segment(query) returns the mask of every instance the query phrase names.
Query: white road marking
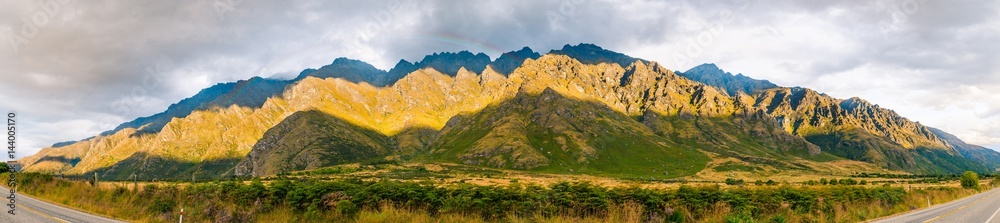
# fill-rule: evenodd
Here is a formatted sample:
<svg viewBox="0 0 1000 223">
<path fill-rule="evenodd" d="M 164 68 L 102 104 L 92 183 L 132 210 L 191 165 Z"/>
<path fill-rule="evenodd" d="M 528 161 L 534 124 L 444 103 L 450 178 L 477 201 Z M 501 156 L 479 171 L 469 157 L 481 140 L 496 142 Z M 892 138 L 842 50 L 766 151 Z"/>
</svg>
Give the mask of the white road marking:
<svg viewBox="0 0 1000 223">
<path fill-rule="evenodd" d="M 51 219 L 68 223 L 70 223 L 70 222 L 60 218 L 47 214 L 41 212 L 33 209 L 29 207 L 26 207 L 22 206 L 23 208 L 28 210 L 39 215 L 43 217 L 46 217 Z"/>
<path fill-rule="evenodd" d="M 948 215 L 946 214 L 944 215 L 940 215 L 928 220 L 927 220 L 922 223 L 927 223 L 935 221 L 941 218 L 946 215 Z"/>
<path fill-rule="evenodd" d="M 72 222 L 68 221 L 65 220 L 57 217 L 51 216 L 51 217 L 56 219 L 62 221 L 69 223 L 73 223 Z"/>
<path fill-rule="evenodd" d="M 962 207 L 955 209 L 944 214 L 928 220 L 923 222 L 924 223 L 932 222 L 937 220 L 943 217 L 953 214 L 958 211 L 963 209 L 970 205 L 975 204 L 989 197 L 990 196 L 987 196 L 983 197 L 970 204 L 963 205 Z M 986 221 L 989 222 L 989 221 L 990 220 Z M 994 215 L 996 214 L 995 212 Z"/>
<path fill-rule="evenodd" d="M 995 217 L 996 217 L 999 212 L 1000 214 L 1000 208 L 998 208 L 998 210 L 994 212 L 992 216 L 987 220 L 984 222 L 987 223 L 991 222 L 994 218 Z"/>
</svg>

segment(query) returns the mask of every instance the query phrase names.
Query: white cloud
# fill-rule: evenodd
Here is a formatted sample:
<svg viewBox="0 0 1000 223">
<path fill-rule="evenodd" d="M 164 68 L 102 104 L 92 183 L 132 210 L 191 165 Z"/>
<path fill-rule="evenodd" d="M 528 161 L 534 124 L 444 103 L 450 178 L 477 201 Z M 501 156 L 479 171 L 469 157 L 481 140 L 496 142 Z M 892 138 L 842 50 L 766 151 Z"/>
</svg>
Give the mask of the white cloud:
<svg viewBox="0 0 1000 223">
<path fill-rule="evenodd" d="M 467 50 L 484 52 L 495 58 L 501 52 L 528 46 L 542 52 L 568 44 L 586 42 L 642 58 L 658 61 L 670 68 L 683 70 L 698 64 L 712 62 L 729 71 L 766 79 L 781 85 L 814 88 L 840 98 L 860 96 L 923 123 L 948 130 L 972 143 L 1000 146 L 1000 103 L 1000 99 L 989 93 L 1000 89 L 1000 43 L 1000 18 L 997 3 L 990 1 L 890 1 L 758 1 L 754 0 L 661 2 L 657 1 L 587 1 L 565 0 L 541 1 L 402 1 L 342 2 L 321 1 L 271 2 L 242 1 L 219 9 L 212 1 L 91 1 L 64 4 L 15 52 L 7 38 L 0 39 L 0 109 L 16 110 L 25 116 L 24 147 L 41 147 L 54 142 L 79 139 L 107 130 L 101 126 L 152 114 L 215 83 L 234 81 L 255 76 L 291 78 L 303 69 L 325 65 L 340 56 L 364 60 L 386 70 L 402 59 L 413 61 L 433 52 Z M 30 15 L 46 12 L 35 2 L 8 2 L 0 10 L 0 36 L 20 35 Z M 115 109 L 117 104 L 127 104 L 130 109 Z"/>
</svg>

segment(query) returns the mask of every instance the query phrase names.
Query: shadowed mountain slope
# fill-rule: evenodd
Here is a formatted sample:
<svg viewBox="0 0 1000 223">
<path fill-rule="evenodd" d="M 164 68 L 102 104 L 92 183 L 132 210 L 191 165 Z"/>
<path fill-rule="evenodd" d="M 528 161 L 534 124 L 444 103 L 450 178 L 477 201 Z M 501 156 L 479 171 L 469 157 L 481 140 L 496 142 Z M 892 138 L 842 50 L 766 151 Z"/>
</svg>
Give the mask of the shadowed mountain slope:
<svg viewBox="0 0 1000 223">
<path fill-rule="evenodd" d="M 415 64 L 401 60 L 394 69 L 386 72 L 360 61 L 341 58 L 317 70 L 307 70 L 291 82 L 258 78 L 213 86 L 168 108 L 166 112 L 124 124 L 120 129 L 58 148 L 47 148 L 23 160 L 28 171 L 84 174 L 102 170 L 106 176 L 119 177 L 133 174 L 162 178 L 190 175 L 213 177 L 235 174 L 266 175 L 345 163 L 387 159 L 401 159 L 417 162 L 445 162 L 554 173 L 581 173 L 631 178 L 671 178 L 699 173 L 714 159 L 731 159 L 756 169 L 816 171 L 832 169 L 849 159 L 864 170 L 881 168 L 919 173 L 957 173 L 968 169 L 983 172 L 991 169 L 969 157 L 990 157 L 989 151 L 966 153 L 925 126 L 902 117 L 892 111 L 856 98 L 841 100 L 804 88 L 771 87 L 758 81 L 707 68 L 690 72 L 705 80 L 730 80 L 705 84 L 677 74 L 655 62 L 636 59 L 589 44 L 571 45 L 539 57 L 528 48 L 507 53 L 491 63 L 486 55 L 467 52 L 432 54 Z"/>
<path fill-rule="evenodd" d="M 707 84 L 707 85 L 719 87 L 725 90 L 729 95 L 734 96 L 740 93 L 751 95 L 759 93 L 765 90 L 780 87 L 766 80 L 758 80 L 739 74 L 734 75 L 720 69 L 714 64 L 709 63 L 700 65 L 678 74 L 692 80 Z"/>
<path fill-rule="evenodd" d="M 109 135 L 127 128 L 132 128 L 137 129 L 142 133 L 152 133 L 159 132 L 172 118 L 181 118 L 187 116 L 196 110 L 203 110 L 215 108 L 224 108 L 235 105 L 236 106 L 258 108 L 269 98 L 280 94 L 289 81 L 268 79 L 257 77 L 247 80 L 218 84 L 200 91 L 196 95 L 169 106 L 166 111 L 151 116 L 143 117 L 121 124 L 113 130 L 102 133 L 102 135 Z"/>
<path fill-rule="evenodd" d="M 942 139 L 951 146 L 952 146 L 964 157 L 978 163 L 985 165 L 992 171 L 1000 171 L 1000 153 L 994 150 L 980 146 L 969 144 L 965 142 L 953 135 L 936 128 L 929 128 L 929 130 Z"/>
</svg>

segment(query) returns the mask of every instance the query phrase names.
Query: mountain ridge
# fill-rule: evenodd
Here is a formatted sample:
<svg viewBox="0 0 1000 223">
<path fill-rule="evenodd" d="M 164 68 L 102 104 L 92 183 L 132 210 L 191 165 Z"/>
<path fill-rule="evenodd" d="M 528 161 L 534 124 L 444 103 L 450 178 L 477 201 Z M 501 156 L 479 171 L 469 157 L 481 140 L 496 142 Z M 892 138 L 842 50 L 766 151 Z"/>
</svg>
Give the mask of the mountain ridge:
<svg viewBox="0 0 1000 223">
<path fill-rule="evenodd" d="M 692 80 L 720 87 L 733 97 L 739 93 L 750 94 L 750 95 L 759 93 L 765 90 L 780 87 L 766 80 L 758 80 L 743 75 L 742 73 L 734 75 L 719 68 L 714 63 L 707 63 L 692 68 L 684 72 L 679 72 L 678 74 Z"/>
<path fill-rule="evenodd" d="M 823 169 L 827 160 L 849 159 L 868 162 L 883 168 L 921 173 L 948 173 L 963 169 L 991 170 L 966 160 L 953 143 L 947 143 L 924 126 L 859 99 L 836 99 L 808 89 L 772 87 L 766 89 L 746 88 L 760 81 L 737 76 L 729 81 L 701 83 L 686 76 L 733 75 L 708 69 L 675 73 L 654 62 L 633 58 L 589 44 L 579 44 L 538 56 L 528 47 L 505 54 L 483 66 L 482 55 L 466 52 L 428 55 L 439 58 L 470 57 L 476 63 L 453 60 L 412 64 L 402 59 L 394 69 L 418 69 L 396 78 L 361 61 L 339 58 L 328 66 L 303 71 L 298 78 L 286 82 L 258 78 L 206 88 L 197 103 L 181 101 L 185 109 L 175 109 L 175 114 L 191 111 L 182 117 L 171 117 L 159 129 L 155 120 L 57 148 L 48 148 L 24 160 L 29 170 L 82 174 L 103 169 L 116 171 L 114 177 L 136 166 L 153 166 L 165 159 L 193 163 L 211 163 L 225 170 L 206 171 L 203 164 L 170 171 L 175 174 L 210 173 L 272 175 L 275 169 L 255 171 L 254 167 L 274 166 L 253 157 L 271 150 L 258 146 L 265 137 L 293 139 L 306 142 L 332 141 L 350 144 L 350 139 L 294 133 L 325 128 L 321 125 L 306 125 L 305 130 L 271 131 L 284 123 L 301 123 L 299 116 L 336 126 L 329 130 L 368 129 L 376 133 L 362 133 L 389 143 L 370 144 L 374 150 L 390 152 L 364 155 L 362 159 L 385 159 L 404 157 L 417 160 L 572 173 L 549 165 L 573 163 L 577 172 L 643 177 L 655 174 L 641 168 L 615 174 L 591 160 L 606 156 L 587 157 L 603 139 L 579 124 L 593 113 L 617 117 L 609 125 L 644 133 L 645 148 L 682 149 L 734 158 L 744 163 L 769 168 Z M 467 124 L 461 117 L 475 117 L 497 106 L 516 108 L 543 116 L 521 116 L 511 112 Z M 565 98 L 557 107 L 512 105 L 509 101 L 525 100 L 523 94 Z M 510 121 L 468 136 L 448 129 L 490 126 L 498 120 Z M 528 156 L 556 145 L 578 155 Z M 311 161 L 287 171 L 359 160 L 354 158 L 335 162 Z M 438 141 L 441 137 L 471 140 L 471 144 L 445 146 Z M 553 123 L 542 118 L 545 114 L 566 114 L 577 118 Z M 521 136 L 526 130 L 550 137 L 541 139 Z M 522 63 L 506 74 L 494 69 L 506 70 L 519 59 Z M 331 154 L 339 151 L 313 150 L 307 154 Z M 441 72 L 433 66 L 447 66 L 454 74 Z M 514 137 L 515 141 L 497 142 L 503 136 Z M 680 177 L 693 172 L 673 171 Z M 462 64 L 478 64 L 471 71 Z M 614 113 L 600 112 L 603 105 Z M 630 138 L 629 134 L 615 134 L 619 138 Z M 250 89 L 251 94 L 234 94 Z M 446 147 L 458 150 L 437 150 Z"/>
</svg>

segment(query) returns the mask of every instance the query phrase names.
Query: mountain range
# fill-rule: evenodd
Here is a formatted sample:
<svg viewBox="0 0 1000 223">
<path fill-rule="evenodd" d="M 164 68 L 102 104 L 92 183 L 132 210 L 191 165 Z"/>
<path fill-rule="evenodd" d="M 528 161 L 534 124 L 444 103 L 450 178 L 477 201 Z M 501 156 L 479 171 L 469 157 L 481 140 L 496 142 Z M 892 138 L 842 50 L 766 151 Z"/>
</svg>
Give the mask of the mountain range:
<svg viewBox="0 0 1000 223">
<path fill-rule="evenodd" d="M 506 53 L 494 60 L 481 52 L 434 53 L 415 63 L 401 60 L 387 72 L 357 59 L 339 58 L 319 69 L 307 69 L 291 80 L 256 78 L 211 86 L 157 114 L 127 122 L 105 133 L 80 141 L 60 143 L 21 160 L 27 171 L 83 175 L 97 174 L 109 179 L 158 179 L 199 177 L 261 176 L 349 163 L 390 161 L 450 163 L 559 174 L 583 174 L 627 178 L 678 178 L 737 166 L 760 172 L 801 171 L 821 173 L 868 171 L 899 171 L 917 174 L 946 174 L 966 171 L 993 172 L 1000 168 L 1000 152 L 966 143 L 951 134 L 920 124 L 860 98 L 838 99 L 807 88 L 778 86 L 768 81 L 723 71 L 714 64 L 704 64 L 682 72 L 671 71 L 658 63 L 603 49 L 593 44 L 578 44 L 541 54 L 527 47 Z"/>
</svg>

